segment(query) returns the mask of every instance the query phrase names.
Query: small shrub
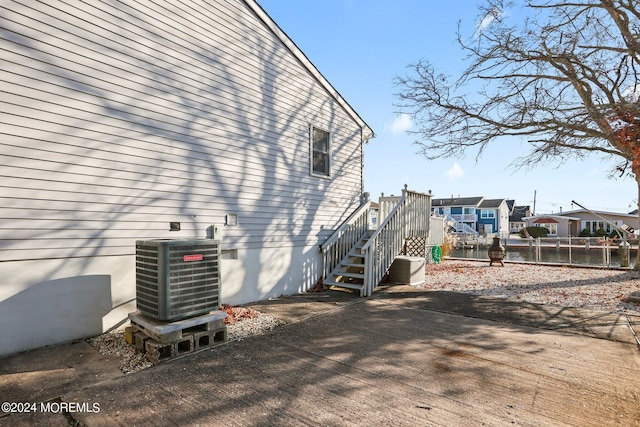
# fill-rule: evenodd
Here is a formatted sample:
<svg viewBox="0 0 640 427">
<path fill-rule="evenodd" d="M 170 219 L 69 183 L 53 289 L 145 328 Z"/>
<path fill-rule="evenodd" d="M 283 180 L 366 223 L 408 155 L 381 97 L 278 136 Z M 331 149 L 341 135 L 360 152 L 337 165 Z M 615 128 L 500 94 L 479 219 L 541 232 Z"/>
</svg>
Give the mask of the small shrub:
<svg viewBox="0 0 640 427">
<path fill-rule="evenodd" d="M 595 237 L 603 237 L 607 235 L 606 231 L 602 228 L 599 228 L 594 234 Z"/>
<path fill-rule="evenodd" d="M 532 226 L 534 227 L 526 227 L 526 229 L 530 237 L 536 238 L 541 237 L 541 238 L 546 237 L 548 236 L 549 232 L 548 228 L 542 227 L 538 227 Z M 525 228 L 519 233 L 522 238 L 526 237 L 525 230 L 524 232 Z"/>
<path fill-rule="evenodd" d="M 589 230 L 585 228 L 579 233 L 579 237 L 591 237 L 591 234 Z"/>
</svg>

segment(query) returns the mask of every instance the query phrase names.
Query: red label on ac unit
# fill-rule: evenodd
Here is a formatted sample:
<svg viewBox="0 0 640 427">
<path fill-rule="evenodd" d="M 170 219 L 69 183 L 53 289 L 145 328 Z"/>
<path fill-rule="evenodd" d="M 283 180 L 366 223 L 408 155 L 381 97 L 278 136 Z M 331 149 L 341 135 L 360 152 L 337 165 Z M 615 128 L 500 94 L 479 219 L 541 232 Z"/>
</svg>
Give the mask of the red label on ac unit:
<svg viewBox="0 0 640 427">
<path fill-rule="evenodd" d="M 190 255 L 185 255 L 183 256 L 183 260 L 184 262 L 197 261 L 202 261 L 203 259 L 203 255 L 201 254 L 194 254 Z"/>
</svg>

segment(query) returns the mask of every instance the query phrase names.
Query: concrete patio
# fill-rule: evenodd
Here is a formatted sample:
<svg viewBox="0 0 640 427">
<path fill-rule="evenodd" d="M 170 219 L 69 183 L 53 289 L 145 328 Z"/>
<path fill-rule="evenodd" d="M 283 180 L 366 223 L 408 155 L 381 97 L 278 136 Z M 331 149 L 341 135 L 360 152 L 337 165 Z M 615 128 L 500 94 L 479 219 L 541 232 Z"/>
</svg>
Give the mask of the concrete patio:
<svg viewBox="0 0 640 427">
<path fill-rule="evenodd" d="M 620 315 L 517 302 L 446 292 L 432 292 L 406 286 L 381 287 L 372 297 L 364 299 L 348 293 L 333 291 L 282 298 L 253 305 L 257 309 L 290 322 L 268 334 L 222 345 L 160 364 L 135 374 L 122 375 L 114 358 L 103 356 L 83 341 L 54 348 L 47 348 L 0 360 L 0 393 L 4 402 L 75 402 L 70 411 L 0 414 L 0 426 L 33 425 L 66 425 L 71 422 L 89 426 L 136 425 L 268 426 L 297 425 L 350 426 L 373 425 L 462 425 L 577 426 L 640 425 L 639 396 L 640 352 L 628 322 Z M 100 412 L 90 410 L 97 402 Z"/>
</svg>

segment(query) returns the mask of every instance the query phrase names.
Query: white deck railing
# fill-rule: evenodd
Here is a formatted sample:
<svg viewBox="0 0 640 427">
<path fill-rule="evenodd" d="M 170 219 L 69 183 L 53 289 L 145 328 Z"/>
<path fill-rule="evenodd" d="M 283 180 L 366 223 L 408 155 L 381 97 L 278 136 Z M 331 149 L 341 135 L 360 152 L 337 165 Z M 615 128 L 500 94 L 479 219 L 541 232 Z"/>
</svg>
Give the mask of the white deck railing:
<svg viewBox="0 0 640 427">
<path fill-rule="evenodd" d="M 455 220 L 461 222 L 477 222 L 478 219 L 477 214 L 450 214 L 451 217 Z"/>
<path fill-rule="evenodd" d="M 407 237 L 427 237 L 429 232 L 429 220 L 431 208 L 431 195 L 409 191 L 405 185 L 402 197 L 360 251 L 365 255 L 365 271 L 364 286 L 361 292 L 361 296 L 369 296 L 384 276 L 396 257 L 401 254 Z"/>
<path fill-rule="evenodd" d="M 371 201 L 367 201 L 362 205 L 321 245 L 320 249 L 323 255 L 323 278 L 328 277 L 341 261 L 363 236 L 369 229 L 369 218 Z"/>
</svg>

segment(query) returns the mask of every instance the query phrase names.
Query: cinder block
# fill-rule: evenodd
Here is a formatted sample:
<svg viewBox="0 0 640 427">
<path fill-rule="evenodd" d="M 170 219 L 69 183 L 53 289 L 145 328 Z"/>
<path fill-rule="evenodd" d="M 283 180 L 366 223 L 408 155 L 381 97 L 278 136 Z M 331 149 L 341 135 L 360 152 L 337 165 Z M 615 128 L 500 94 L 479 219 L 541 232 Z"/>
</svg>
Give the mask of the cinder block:
<svg viewBox="0 0 640 427">
<path fill-rule="evenodd" d="M 195 348 L 194 341 L 194 337 L 191 333 L 184 336 L 179 340 L 169 343 L 165 343 L 159 342 L 153 339 L 149 339 L 145 344 L 146 355 L 148 360 L 154 363 L 158 362 L 188 353 L 193 352 Z"/>
<path fill-rule="evenodd" d="M 135 344 L 135 333 L 138 332 L 137 328 L 136 328 L 132 326 L 129 326 L 125 328 L 125 332 L 124 336 L 127 343 L 131 345 Z"/>
<path fill-rule="evenodd" d="M 151 339 L 145 333 L 140 331 L 136 331 L 134 334 L 134 341 L 136 350 L 142 352 L 146 351 L 146 347 L 145 346 L 146 342 Z"/>
<path fill-rule="evenodd" d="M 217 329 L 197 332 L 193 333 L 195 348 L 197 350 L 205 348 L 210 347 L 217 343 L 223 342 L 227 340 L 227 330 L 225 326 Z"/>
<path fill-rule="evenodd" d="M 145 346 L 147 359 L 151 362 L 154 363 L 174 357 L 177 355 L 177 347 L 175 343 L 161 343 L 152 339 L 146 340 Z"/>
<path fill-rule="evenodd" d="M 194 336 L 190 334 L 186 335 L 183 335 L 182 339 L 175 344 L 176 348 L 175 352 L 176 356 L 195 351 L 194 350 Z"/>
<path fill-rule="evenodd" d="M 208 314 L 204 315 L 171 322 L 157 320 L 144 315 L 140 312 L 130 313 L 129 318 L 131 325 L 142 331 L 148 336 L 161 343 L 171 343 L 179 340 L 185 334 L 201 331 L 219 329 L 224 325 L 224 318 L 228 316 L 225 312 L 217 310 Z"/>
<path fill-rule="evenodd" d="M 209 331 L 217 331 L 224 327 L 224 319 L 220 319 L 190 327 L 184 330 L 184 332 L 194 333 L 198 332 Z"/>
</svg>

